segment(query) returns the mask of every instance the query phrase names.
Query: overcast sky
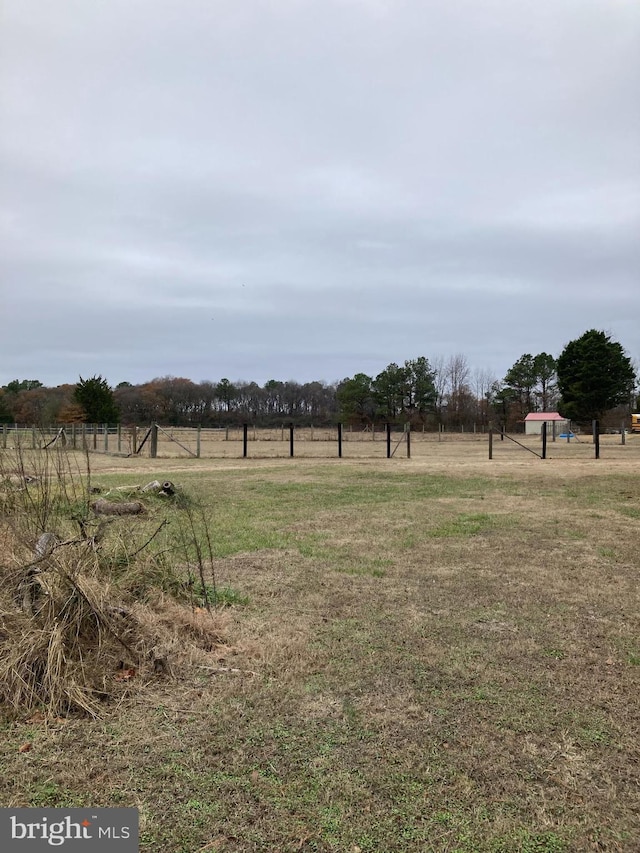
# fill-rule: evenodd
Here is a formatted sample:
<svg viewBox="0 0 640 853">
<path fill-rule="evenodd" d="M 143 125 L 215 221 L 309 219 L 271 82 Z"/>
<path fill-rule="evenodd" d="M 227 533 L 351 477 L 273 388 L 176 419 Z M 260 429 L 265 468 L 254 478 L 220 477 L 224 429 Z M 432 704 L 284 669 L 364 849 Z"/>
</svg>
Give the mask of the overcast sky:
<svg viewBox="0 0 640 853">
<path fill-rule="evenodd" d="M 465 355 L 473 369 L 490 371 L 499 379 L 524 352 L 560 354 L 564 346 L 590 328 L 604 329 L 640 360 L 640 3 L 632 0 L 1 0 L 0 19 L 1 296 L 0 383 L 34 377 L 51 386 L 100 373 L 113 385 L 171 375 L 193 379 L 335 381 L 362 371 L 374 375 L 392 361 Z"/>
</svg>

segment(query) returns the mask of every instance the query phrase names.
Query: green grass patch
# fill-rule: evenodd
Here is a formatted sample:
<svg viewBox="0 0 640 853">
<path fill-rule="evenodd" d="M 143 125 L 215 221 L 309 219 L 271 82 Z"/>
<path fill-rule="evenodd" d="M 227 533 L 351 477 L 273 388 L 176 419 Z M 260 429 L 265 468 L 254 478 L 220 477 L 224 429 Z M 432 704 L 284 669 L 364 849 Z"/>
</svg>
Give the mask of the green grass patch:
<svg viewBox="0 0 640 853">
<path fill-rule="evenodd" d="M 493 526 L 494 522 L 493 518 L 489 515 L 485 513 L 472 514 L 468 513 L 464 513 L 458 515 L 454 518 L 430 530 L 427 534 L 434 538 L 463 537 L 475 536 L 488 530 Z"/>
<path fill-rule="evenodd" d="M 225 586 L 219 587 L 208 584 L 203 584 L 199 581 L 193 585 L 193 595 L 198 606 L 246 606 L 249 602 L 249 597 L 230 587 Z"/>
</svg>

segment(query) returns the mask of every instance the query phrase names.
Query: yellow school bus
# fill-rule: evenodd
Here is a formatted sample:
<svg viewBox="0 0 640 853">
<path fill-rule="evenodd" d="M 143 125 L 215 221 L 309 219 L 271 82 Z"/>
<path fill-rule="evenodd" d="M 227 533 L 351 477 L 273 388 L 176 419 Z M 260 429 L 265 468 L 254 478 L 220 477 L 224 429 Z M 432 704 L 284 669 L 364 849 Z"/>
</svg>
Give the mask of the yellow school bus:
<svg viewBox="0 0 640 853">
<path fill-rule="evenodd" d="M 631 415 L 631 432 L 640 432 L 640 413 Z"/>
</svg>

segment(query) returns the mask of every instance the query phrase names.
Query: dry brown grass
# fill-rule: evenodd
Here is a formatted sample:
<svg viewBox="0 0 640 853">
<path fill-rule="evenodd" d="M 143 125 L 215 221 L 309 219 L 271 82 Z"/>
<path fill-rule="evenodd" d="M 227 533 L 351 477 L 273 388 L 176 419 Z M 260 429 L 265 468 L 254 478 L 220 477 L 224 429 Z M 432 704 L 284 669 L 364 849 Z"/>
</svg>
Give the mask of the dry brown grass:
<svg viewBox="0 0 640 853">
<path fill-rule="evenodd" d="M 162 564 L 142 553 L 154 538 L 142 533 L 142 546 L 125 542 L 130 535 L 138 536 L 124 519 L 103 521 L 91 513 L 90 469 L 80 476 L 68 455 L 55 453 L 6 455 L 0 468 L 3 514 L 0 520 L 1 557 L 0 567 L 0 707 L 17 715 L 30 714 L 35 708 L 50 718 L 77 711 L 96 716 L 136 677 L 136 684 L 153 672 L 167 674 L 191 660 L 199 649 L 209 650 L 222 642 L 222 618 L 206 610 L 170 599 L 155 582 L 168 579 Z M 173 585 L 179 591 L 178 578 Z"/>
<path fill-rule="evenodd" d="M 344 433 L 343 460 L 337 459 L 337 438 L 333 431 L 314 429 L 312 434 L 310 429 L 295 429 L 294 459 L 302 463 L 306 460 L 316 463 L 322 460 L 344 466 L 351 462 L 376 464 L 422 464 L 437 472 L 444 466 L 453 472 L 478 466 L 485 470 L 488 459 L 488 434 L 479 433 L 458 434 L 411 433 L 411 460 L 406 459 L 406 446 L 400 433 L 392 433 L 393 462 L 386 460 L 386 436 L 382 433 L 358 433 Z M 97 452 L 91 452 L 91 466 L 96 471 L 156 472 L 160 467 L 167 472 L 186 470 L 212 470 L 232 464 L 243 467 L 269 464 L 275 460 L 290 460 L 288 430 L 273 429 L 250 431 L 247 460 L 242 458 L 242 436 L 240 430 L 229 430 L 229 441 L 219 431 L 208 435 L 201 442 L 201 458 L 195 459 L 161 433 L 158 442 L 158 459 L 150 460 L 145 447 L 140 456 L 128 458 Z M 546 462 L 554 462 L 552 474 L 561 472 L 557 463 L 579 464 L 594 462 L 594 449 L 590 436 L 579 436 L 568 443 L 564 440 L 548 441 Z M 634 464 L 640 454 L 640 435 L 628 435 L 624 446 L 619 435 L 601 435 L 601 461 L 613 466 Z M 528 472 L 538 461 L 535 456 L 507 439 L 502 441 L 494 435 L 494 459 L 490 467 L 495 471 L 504 471 L 506 466 Z M 168 432 L 195 452 L 195 431 L 177 428 Z M 541 438 L 516 435 L 516 439 L 537 454 L 541 453 Z"/>
<path fill-rule="evenodd" d="M 604 444 L 597 463 L 590 445 L 549 446 L 553 458 L 543 462 L 522 450 L 498 446 L 491 463 L 481 442 L 436 442 L 410 459 L 134 460 L 92 456 L 93 480 L 116 484 L 166 476 L 203 496 L 212 512 L 216 581 L 247 594 L 250 604 L 221 611 L 220 633 L 167 677 L 151 673 L 97 720 L 11 722 L 5 728 L 3 800 L 7 804 L 137 805 L 141 809 L 144 850 L 190 853 L 203 848 L 233 853 L 252 851 L 419 851 L 474 853 L 634 853 L 640 836 L 639 757 L 640 634 L 637 551 L 640 534 L 640 441 Z M 170 651 L 191 631 L 166 598 L 160 612 Z M 73 766 L 64 758 L 73 749 Z"/>
</svg>

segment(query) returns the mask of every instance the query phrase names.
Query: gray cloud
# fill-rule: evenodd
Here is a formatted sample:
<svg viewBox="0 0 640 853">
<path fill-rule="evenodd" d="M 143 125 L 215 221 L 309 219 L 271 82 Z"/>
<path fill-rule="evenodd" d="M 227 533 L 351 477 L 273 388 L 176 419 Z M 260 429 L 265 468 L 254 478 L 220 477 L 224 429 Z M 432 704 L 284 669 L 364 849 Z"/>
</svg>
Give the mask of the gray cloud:
<svg viewBox="0 0 640 853">
<path fill-rule="evenodd" d="M 605 328 L 636 357 L 640 352 L 637 323 L 640 312 L 640 10 L 632 0 L 559 0 L 553 3 L 453 0 L 445 4 L 408 0 L 296 0 L 91 2 L 5 0 L 0 41 L 0 123 L 3 328 L 0 344 L 0 384 L 28 376 L 52 385 L 99 372 L 114 383 L 170 374 L 198 378 L 335 380 L 359 371 L 376 373 L 390 361 L 465 353 L 473 365 L 502 375 L 523 352 L 556 352 L 588 328 Z"/>
</svg>

